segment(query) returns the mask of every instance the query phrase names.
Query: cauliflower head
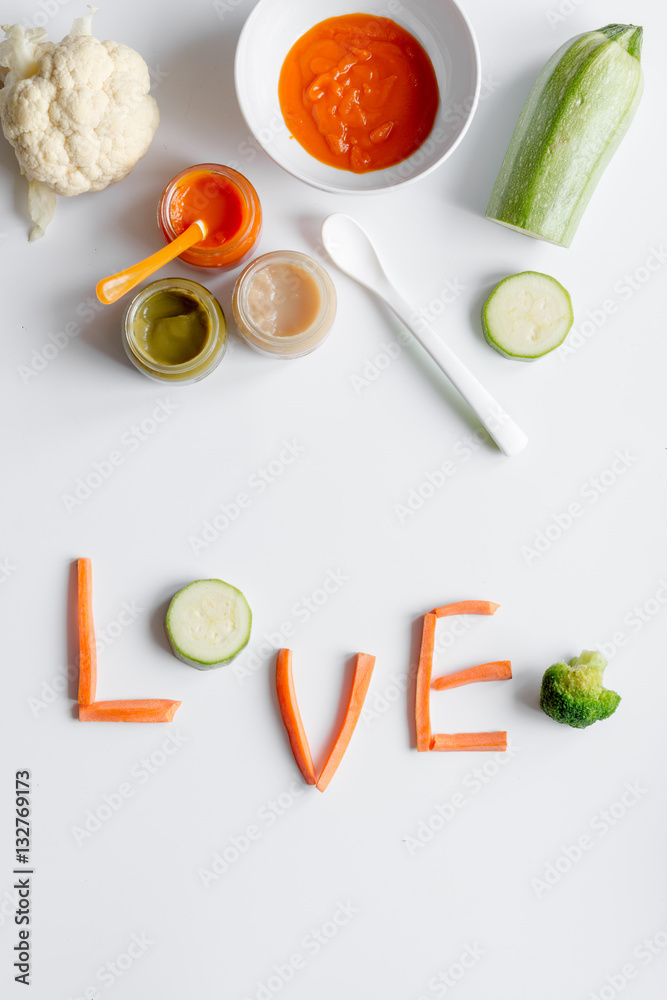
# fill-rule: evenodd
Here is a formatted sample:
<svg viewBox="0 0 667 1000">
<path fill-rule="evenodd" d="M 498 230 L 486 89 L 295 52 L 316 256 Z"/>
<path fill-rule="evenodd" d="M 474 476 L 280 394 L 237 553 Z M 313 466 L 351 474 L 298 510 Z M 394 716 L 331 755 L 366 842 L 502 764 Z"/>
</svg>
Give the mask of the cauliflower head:
<svg viewBox="0 0 667 1000">
<path fill-rule="evenodd" d="M 71 196 L 102 189 L 126 176 L 148 149 L 160 120 L 157 103 L 149 93 L 150 79 L 147 65 L 137 51 L 114 41 L 100 41 L 92 36 L 91 23 L 96 7 L 90 14 L 75 20 L 71 32 L 58 43 L 48 42 L 44 29 L 24 29 L 21 24 L 3 28 L 7 38 L 0 43 L 0 117 L 4 134 L 14 148 L 21 170 L 30 181 L 29 206 L 35 226 L 30 239 L 41 237 L 54 211 L 56 195 Z"/>
</svg>

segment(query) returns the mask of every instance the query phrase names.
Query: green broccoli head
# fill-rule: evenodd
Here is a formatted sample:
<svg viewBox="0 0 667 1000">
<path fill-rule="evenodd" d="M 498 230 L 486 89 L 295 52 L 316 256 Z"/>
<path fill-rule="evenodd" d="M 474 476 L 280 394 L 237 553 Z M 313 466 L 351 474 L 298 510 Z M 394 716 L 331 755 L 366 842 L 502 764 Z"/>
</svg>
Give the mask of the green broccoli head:
<svg viewBox="0 0 667 1000">
<path fill-rule="evenodd" d="M 617 693 L 603 687 L 602 680 L 607 661 L 599 652 L 585 650 L 569 663 L 559 662 L 549 667 L 543 676 L 540 698 L 540 705 L 544 712 L 556 721 L 578 728 L 585 728 L 598 721 L 609 717 L 614 713 L 621 699 Z"/>
</svg>

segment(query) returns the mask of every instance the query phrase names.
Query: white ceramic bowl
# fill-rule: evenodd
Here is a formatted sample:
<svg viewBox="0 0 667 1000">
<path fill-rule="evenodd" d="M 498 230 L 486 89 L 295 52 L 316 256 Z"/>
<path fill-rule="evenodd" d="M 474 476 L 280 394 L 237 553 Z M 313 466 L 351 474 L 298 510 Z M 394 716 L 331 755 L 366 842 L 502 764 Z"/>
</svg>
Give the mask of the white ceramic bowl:
<svg viewBox="0 0 667 1000">
<path fill-rule="evenodd" d="M 454 0 L 347 0 L 259 0 L 246 21 L 238 42 L 235 61 L 235 82 L 238 101 L 247 124 L 258 143 L 286 171 L 317 188 L 334 193 L 364 194 L 384 191 L 413 181 L 431 172 L 453 152 L 467 131 L 478 103 L 481 76 L 479 53 L 474 33 L 465 15 Z M 360 174 L 335 168 L 316 160 L 291 138 L 281 113 L 278 98 L 278 82 L 283 61 L 294 42 L 317 23 L 327 18 L 358 12 L 391 18 L 415 36 L 427 52 L 434 66 L 440 91 L 440 105 L 431 135 L 411 157 L 391 168 Z"/>
</svg>

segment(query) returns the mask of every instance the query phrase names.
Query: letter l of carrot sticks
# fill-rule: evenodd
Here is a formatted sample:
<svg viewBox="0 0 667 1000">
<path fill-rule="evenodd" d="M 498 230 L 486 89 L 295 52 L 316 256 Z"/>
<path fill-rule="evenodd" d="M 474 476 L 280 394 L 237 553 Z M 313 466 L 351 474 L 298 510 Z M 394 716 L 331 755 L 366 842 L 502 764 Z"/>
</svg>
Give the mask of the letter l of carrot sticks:
<svg viewBox="0 0 667 1000">
<path fill-rule="evenodd" d="M 80 721 L 106 721 L 148 723 L 171 722 L 181 702 L 163 699 L 133 700 L 95 702 L 97 674 L 96 646 L 92 605 L 92 566 L 90 558 L 79 558 L 77 562 L 79 654 L 79 681 L 78 696 Z"/>
</svg>

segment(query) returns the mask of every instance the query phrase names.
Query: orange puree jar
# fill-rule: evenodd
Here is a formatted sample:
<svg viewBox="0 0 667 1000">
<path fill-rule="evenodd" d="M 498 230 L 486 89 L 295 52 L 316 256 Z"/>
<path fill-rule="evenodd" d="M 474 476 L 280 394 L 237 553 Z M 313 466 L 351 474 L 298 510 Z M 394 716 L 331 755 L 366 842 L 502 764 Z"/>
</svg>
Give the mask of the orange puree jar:
<svg viewBox="0 0 667 1000">
<path fill-rule="evenodd" d="M 248 258 L 256 246 L 261 232 L 262 212 L 259 198 L 252 184 L 241 174 L 229 167 L 220 164 L 204 163 L 187 168 L 172 179 L 163 192 L 158 207 L 158 224 L 166 241 L 170 242 L 181 234 L 195 221 L 203 221 L 207 228 L 207 236 L 179 256 L 184 262 L 200 267 L 230 269 L 238 266 Z"/>
</svg>

